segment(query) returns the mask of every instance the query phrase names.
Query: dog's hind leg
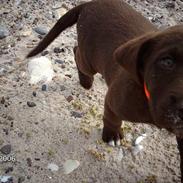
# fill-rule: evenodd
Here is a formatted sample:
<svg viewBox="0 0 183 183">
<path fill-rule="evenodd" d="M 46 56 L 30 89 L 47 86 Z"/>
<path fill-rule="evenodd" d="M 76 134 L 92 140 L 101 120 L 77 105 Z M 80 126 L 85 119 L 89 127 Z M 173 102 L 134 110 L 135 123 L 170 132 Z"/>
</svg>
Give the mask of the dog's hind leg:
<svg viewBox="0 0 183 183">
<path fill-rule="evenodd" d="M 93 74 L 87 69 L 86 68 L 80 54 L 79 47 L 77 46 L 75 46 L 73 50 L 74 52 L 76 65 L 78 70 L 78 74 L 81 86 L 82 86 L 86 89 L 90 89 L 92 86 L 94 78 L 93 79 Z"/>
</svg>

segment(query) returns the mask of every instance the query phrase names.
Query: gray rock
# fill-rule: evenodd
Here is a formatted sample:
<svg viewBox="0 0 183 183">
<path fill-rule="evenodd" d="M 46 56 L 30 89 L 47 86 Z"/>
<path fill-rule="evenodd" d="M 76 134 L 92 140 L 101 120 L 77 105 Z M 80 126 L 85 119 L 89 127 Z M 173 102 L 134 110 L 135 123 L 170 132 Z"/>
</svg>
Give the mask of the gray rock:
<svg viewBox="0 0 183 183">
<path fill-rule="evenodd" d="M 11 153 L 11 148 L 12 150 L 11 144 L 6 144 L 8 145 L 4 145 L 0 150 L 1 153 L 7 155 Z"/>
<path fill-rule="evenodd" d="M 26 161 L 27 159 L 27 164 L 30 168 L 32 166 L 32 162 L 31 158 L 27 158 Z"/>
<path fill-rule="evenodd" d="M 33 102 L 28 101 L 27 104 L 29 107 L 35 107 L 37 105 Z"/>
<path fill-rule="evenodd" d="M 34 27 L 34 31 L 41 35 L 44 35 L 48 33 L 48 28 L 43 26 L 39 26 L 35 28 Z"/>
<path fill-rule="evenodd" d="M 42 91 L 47 91 L 48 90 L 48 86 L 45 84 L 43 84 L 42 87 Z"/>
<path fill-rule="evenodd" d="M 60 53 L 64 51 L 65 50 L 58 47 L 55 47 L 54 49 L 54 53 Z"/>
<path fill-rule="evenodd" d="M 3 74 L 7 73 L 7 70 L 4 68 L 0 68 L 0 75 L 5 75 Z"/>
<path fill-rule="evenodd" d="M 73 96 L 69 95 L 71 96 L 69 96 L 65 99 L 69 102 L 70 102 L 74 99 Z"/>
<path fill-rule="evenodd" d="M 56 58 L 55 63 L 61 64 L 64 64 L 64 61 L 57 59 Z"/>
<path fill-rule="evenodd" d="M 35 92 L 34 90 L 32 94 L 35 98 L 37 95 L 36 90 Z"/>
<path fill-rule="evenodd" d="M 71 116 L 77 118 L 82 118 L 83 117 L 83 113 L 78 112 L 74 111 L 71 111 Z"/>
<path fill-rule="evenodd" d="M 2 39 L 8 36 L 9 36 L 9 31 L 6 26 L 2 25 L 0 25 L 0 39 Z"/>
<path fill-rule="evenodd" d="M 46 50 L 42 52 L 41 55 L 44 56 L 48 54 L 49 52 L 50 51 Z"/>
</svg>

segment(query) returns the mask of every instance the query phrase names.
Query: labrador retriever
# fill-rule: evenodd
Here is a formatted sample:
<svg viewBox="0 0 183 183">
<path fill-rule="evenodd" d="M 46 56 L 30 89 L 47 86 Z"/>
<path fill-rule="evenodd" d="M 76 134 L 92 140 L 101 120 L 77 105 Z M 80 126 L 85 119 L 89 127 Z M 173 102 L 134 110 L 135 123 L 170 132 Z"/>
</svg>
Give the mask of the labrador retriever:
<svg viewBox="0 0 183 183">
<path fill-rule="evenodd" d="M 95 0 L 80 5 L 70 10 L 62 17 L 58 21 L 50 31 L 38 45 L 38 46 L 29 53 L 26 58 L 35 56 L 46 48 L 62 31 L 76 23 L 77 23 L 78 45 L 74 49 L 75 59 L 78 70 L 80 83 L 85 89 L 90 89 L 94 80 L 93 76 L 97 73 L 101 74 L 105 80 L 108 87 L 108 91 L 106 95 L 103 120 L 104 124 L 102 137 L 104 141 L 114 145 L 120 145 L 120 140 L 122 136 L 120 128 L 123 120 L 153 124 L 160 128 L 164 128 L 176 135 L 181 158 L 181 173 L 183 173 L 183 25 L 178 25 L 164 30 L 160 30 L 126 3 L 120 0 Z M 183 176 L 181 182 L 183 183 Z"/>
</svg>

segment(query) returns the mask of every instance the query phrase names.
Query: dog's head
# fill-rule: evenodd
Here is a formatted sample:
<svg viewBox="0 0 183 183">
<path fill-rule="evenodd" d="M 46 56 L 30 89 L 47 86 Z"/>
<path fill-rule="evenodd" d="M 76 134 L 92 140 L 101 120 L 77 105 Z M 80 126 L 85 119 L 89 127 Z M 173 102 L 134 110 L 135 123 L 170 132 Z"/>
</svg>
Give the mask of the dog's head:
<svg viewBox="0 0 183 183">
<path fill-rule="evenodd" d="M 183 137 L 183 26 L 176 26 L 168 29 L 164 31 L 158 32 L 153 32 L 130 41 L 116 49 L 114 53 L 115 58 L 121 66 L 134 76 L 134 78 L 144 87 L 145 85 L 144 93 L 147 98 L 152 116 L 156 125 L 161 128 L 165 128 L 170 131 L 174 132 L 178 137 Z"/>
</svg>

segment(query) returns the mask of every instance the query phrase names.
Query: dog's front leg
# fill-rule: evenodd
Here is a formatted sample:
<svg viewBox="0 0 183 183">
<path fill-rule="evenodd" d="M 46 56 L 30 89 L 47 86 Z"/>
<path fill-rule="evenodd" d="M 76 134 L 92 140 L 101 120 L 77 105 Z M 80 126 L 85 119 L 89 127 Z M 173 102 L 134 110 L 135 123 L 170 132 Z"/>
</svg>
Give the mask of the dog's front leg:
<svg viewBox="0 0 183 183">
<path fill-rule="evenodd" d="M 122 125 L 121 119 L 118 118 L 111 110 L 107 103 L 108 102 L 105 102 L 104 111 L 104 115 L 103 120 L 104 124 L 102 137 L 103 141 L 109 143 L 109 145 L 115 146 L 115 145 L 119 146 L 121 144 L 120 141 L 121 137 L 122 139 L 121 127 L 121 123 Z"/>
<path fill-rule="evenodd" d="M 177 137 L 177 142 L 180 155 L 180 163 L 181 177 L 181 183 L 183 183 L 183 138 L 181 138 Z"/>
</svg>

